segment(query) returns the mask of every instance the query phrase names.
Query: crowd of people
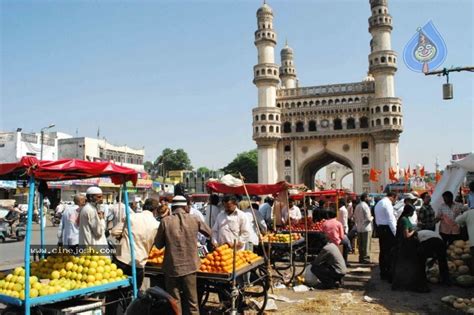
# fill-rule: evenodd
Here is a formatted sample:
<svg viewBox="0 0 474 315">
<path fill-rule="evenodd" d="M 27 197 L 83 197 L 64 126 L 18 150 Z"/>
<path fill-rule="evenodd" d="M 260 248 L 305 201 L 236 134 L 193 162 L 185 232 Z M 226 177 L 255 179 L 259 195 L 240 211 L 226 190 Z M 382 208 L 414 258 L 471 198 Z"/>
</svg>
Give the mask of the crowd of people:
<svg viewBox="0 0 474 315">
<path fill-rule="evenodd" d="M 412 290 L 420 292 L 427 292 L 425 266 L 427 259 L 433 258 L 438 261 L 442 283 L 450 284 L 446 258 L 446 247 L 458 239 L 470 237 L 470 244 L 474 244 L 474 183 L 472 189 L 467 206 L 456 202 L 451 192 L 444 192 L 441 209 L 436 214 L 430 204 L 430 197 L 427 192 L 419 197 L 410 192 L 401 196 L 389 191 L 381 200 L 374 200 L 365 193 L 352 200 L 340 199 L 338 203 L 311 199 L 299 204 L 290 198 L 288 204 L 269 197 L 262 200 L 258 197 L 248 199 L 232 195 L 219 196 L 214 194 L 210 196 L 209 203 L 199 210 L 185 196 L 177 195 L 171 201 L 148 198 L 139 209 L 130 204 L 130 224 L 133 236 L 138 287 L 142 285 L 145 265 L 152 247 L 166 248 L 163 266 L 166 290 L 177 302 L 179 309 L 190 314 L 199 314 L 196 286 L 196 273 L 199 268 L 198 248 L 203 248 L 206 252 L 223 244 L 235 246 L 239 249 L 255 250 L 260 241 L 260 237 L 270 231 L 276 231 L 289 223 L 295 224 L 308 219 L 322 222 L 322 233 L 315 250 L 315 258 L 307 267 L 304 274 L 307 284 L 323 289 L 341 286 L 348 267 L 348 254 L 355 251 L 355 244 L 357 239 L 358 263 L 370 265 L 372 237 L 378 237 L 380 250 L 379 255 L 380 278 L 392 283 L 392 289 Z M 121 246 L 120 254 L 113 256 L 113 261 L 128 275 L 132 274 L 131 252 L 125 218 L 125 205 L 119 202 L 109 207 L 107 215 L 102 206 L 102 191 L 97 187 L 90 187 L 85 194 L 74 196 L 74 203 L 63 210 L 58 235 L 59 244 L 73 248 L 79 246 Z M 402 196 L 404 200 L 402 210 L 396 211 L 393 206 Z M 420 197 L 424 202 L 420 209 L 415 209 L 414 202 Z M 115 313 L 114 304 L 109 303 L 107 313 Z M 463 235 L 463 226 L 467 226 L 467 234 Z M 439 222 L 439 233 L 434 229 Z M 193 252 L 197 252 L 193 258 L 188 255 Z M 116 298 L 112 293 L 107 299 Z M 470 246 L 473 255 L 474 247 Z"/>
</svg>

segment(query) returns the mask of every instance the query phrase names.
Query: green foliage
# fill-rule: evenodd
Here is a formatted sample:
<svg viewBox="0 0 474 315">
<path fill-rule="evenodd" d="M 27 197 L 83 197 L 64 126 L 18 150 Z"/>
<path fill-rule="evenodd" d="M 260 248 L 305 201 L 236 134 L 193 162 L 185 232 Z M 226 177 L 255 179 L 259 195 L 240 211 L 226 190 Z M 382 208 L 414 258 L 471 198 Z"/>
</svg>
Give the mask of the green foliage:
<svg viewBox="0 0 474 315">
<path fill-rule="evenodd" d="M 153 177 L 166 175 L 168 171 L 175 170 L 192 170 L 191 162 L 187 154 L 183 149 L 179 149 L 175 150 L 168 148 L 163 150 L 161 155 L 157 157 L 155 161 L 152 163 L 148 161 L 144 163 L 145 170 L 150 173 Z"/>
<path fill-rule="evenodd" d="M 201 168 L 200 166 L 197 170 L 197 172 L 202 174 L 203 173 L 208 173 L 212 171 L 208 168 L 203 166 Z"/>
<path fill-rule="evenodd" d="M 235 159 L 225 167 L 221 170 L 227 174 L 231 174 L 238 177 L 239 171 L 243 175 L 246 183 L 258 183 L 258 163 L 257 159 L 258 159 L 257 149 L 256 149 L 240 153 L 239 153 Z"/>
</svg>

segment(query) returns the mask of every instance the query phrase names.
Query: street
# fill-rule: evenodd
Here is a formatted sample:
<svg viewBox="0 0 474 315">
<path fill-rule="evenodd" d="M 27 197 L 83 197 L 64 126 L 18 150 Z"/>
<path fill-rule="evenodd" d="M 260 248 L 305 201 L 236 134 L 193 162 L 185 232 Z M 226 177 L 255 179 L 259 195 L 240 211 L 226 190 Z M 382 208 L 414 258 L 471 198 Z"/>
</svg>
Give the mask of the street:
<svg viewBox="0 0 474 315">
<path fill-rule="evenodd" d="M 23 265 L 24 259 L 24 247 L 25 241 L 18 242 L 9 239 L 4 243 L 0 243 L 0 270 L 6 270 L 11 269 L 19 265 Z M 57 238 L 56 236 L 58 227 L 53 227 L 48 220 L 47 225 L 45 231 L 45 245 L 53 245 L 57 244 Z M 40 245 L 40 228 L 39 224 L 33 223 L 33 230 L 31 242 L 31 245 Z"/>
</svg>

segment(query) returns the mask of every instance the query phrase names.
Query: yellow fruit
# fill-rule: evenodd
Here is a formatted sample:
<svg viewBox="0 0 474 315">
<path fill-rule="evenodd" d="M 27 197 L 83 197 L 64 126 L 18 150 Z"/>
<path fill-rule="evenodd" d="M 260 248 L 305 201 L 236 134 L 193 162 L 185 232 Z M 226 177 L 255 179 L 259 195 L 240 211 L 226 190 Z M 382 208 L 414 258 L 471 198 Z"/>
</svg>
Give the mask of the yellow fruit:
<svg viewBox="0 0 474 315">
<path fill-rule="evenodd" d="M 38 291 L 42 288 L 42 284 L 38 282 L 33 284 L 33 289 L 37 290 Z"/>
<path fill-rule="evenodd" d="M 39 291 L 35 288 L 34 288 L 30 290 L 30 297 L 33 298 L 37 297 L 39 295 Z"/>
<path fill-rule="evenodd" d="M 104 274 L 104 270 L 105 271 L 103 266 L 98 266 L 97 268 L 97 272 L 102 274 L 103 272 Z"/>
<path fill-rule="evenodd" d="M 96 280 L 101 281 L 103 279 L 103 275 L 101 273 L 97 273 L 95 276 Z"/>
<path fill-rule="evenodd" d="M 121 269 L 117 269 L 116 273 L 117 271 L 117 277 L 121 277 L 123 275 L 123 271 Z"/>
<path fill-rule="evenodd" d="M 76 272 L 78 270 L 79 266 L 75 264 L 74 263 L 71 269 L 71 271 Z"/>
<path fill-rule="evenodd" d="M 117 272 L 114 270 L 113 269 L 110 273 L 110 278 L 113 279 L 117 277 Z"/>
<path fill-rule="evenodd" d="M 81 281 L 83 277 L 83 275 L 79 273 L 77 274 L 76 275 L 76 280 Z"/>
<path fill-rule="evenodd" d="M 89 266 L 91 262 L 91 261 L 87 259 L 87 260 L 84 261 L 83 266 L 85 267 L 89 267 Z"/>
<path fill-rule="evenodd" d="M 66 263 L 65 269 L 69 271 L 70 270 L 73 268 L 74 264 L 71 262 L 67 262 L 69 263 Z"/>
<path fill-rule="evenodd" d="M 30 285 L 32 285 L 38 282 L 38 278 L 35 276 L 30 276 Z"/>
<path fill-rule="evenodd" d="M 95 268 L 93 269 L 97 268 L 98 264 L 96 261 L 91 261 L 89 267 L 90 268 Z"/>
<path fill-rule="evenodd" d="M 48 290 L 48 295 L 56 293 L 56 291 L 54 287 L 49 287 Z"/>
<path fill-rule="evenodd" d="M 14 270 L 13 274 L 17 276 L 21 274 L 20 273 L 22 269 L 21 267 L 16 267 Z"/>
<path fill-rule="evenodd" d="M 78 272 L 76 273 L 82 273 L 84 268 L 81 264 L 80 267 L 79 265 L 76 271 Z"/>
<path fill-rule="evenodd" d="M 104 272 L 103 276 L 104 277 L 102 278 L 106 280 L 110 278 L 110 274 L 108 272 Z"/>
<path fill-rule="evenodd" d="M 17 279 L 17 283 L 22 284 L 22 286 L 25 282 L 25 280 L 24 276 L 19 276 Z"/>
<path fill-rule="evenodd" d="M 7 281 L 11 281 L 11 280 L 13 276 L 12 274 L 8 274 L 5 279 Z"/>
<path fill-rule="evenodd" d="M 111 269 L 112 270 L 117 270 L 117 265 L 113 263 L 110 265 Z"/>
<path fill-rule="evenodd" d="M 18 276 L 17 275 L 13 275 L 12 279 L 9 281 L 13 282 L 17 282 Z"/>
<path fill-rule="evenodd" d="M 90 275 L 95 275 L 97 273 L 96 269 L 92 268 L 89 268 L 88 273 Z"/>
<path fill-rule="evenodd" d="M 39 294 L 40 296 L 44 296 L 49 294 L 49 292 L 48 287 L 44 287 L 40 289 Z"/>
<path fill-rule="evenodd" d="M 51 278 L 54 279 L 59 279 L 60 277 L 60 272 L 56 270 L 51 273 Z"/>
<path fill-rule="evenodd" d="M 104 272 L 106 272 L 106 273 L 111 271 L 111 267 L 109 265 L 105 265 L 104 268 Z"/>
<path fill-rule="evenodd" d="M 87 277 L 87 281 L 89 284 L 94 282 L 95 281 L 95 277 L 92 275 L 88 275 Z"/>
<path fill-rule="evenodd" d="M 68 272 L 64 269 L 61 269 L 60 271 L 60 275 L 61 277 L 65 277 L 67 273 Z"/>
<path fill-rule="evenodd" d="M 13 287 L 13 290 L 17 292 L 20 292 L 22 289 L 22 285 L 18 283 L 15 283 Z"/>
<path fill-rule="evenodd" d="M 96 255 L 92 256 L 91 259 L 92 261 L 96 261 L 97 262 L 99 260 L 100 256 Z"/>
</svg>

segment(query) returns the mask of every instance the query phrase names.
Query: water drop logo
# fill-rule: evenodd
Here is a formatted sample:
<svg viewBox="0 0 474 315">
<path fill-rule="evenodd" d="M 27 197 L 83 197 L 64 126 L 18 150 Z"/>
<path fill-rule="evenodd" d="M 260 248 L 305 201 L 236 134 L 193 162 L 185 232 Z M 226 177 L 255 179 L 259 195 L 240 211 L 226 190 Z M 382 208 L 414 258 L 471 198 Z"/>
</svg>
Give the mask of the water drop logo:
<svg viewBox="0 0 474 315">
<path fill-rule="evenodd" d="M 442 37 L 435 27 L 431 20 L 427 24 L 420 28 L 418 28 L 416 34 L 411 39 L 405 47 L 403 55 L 404 61 L 408 68 L 413 71 L 426 73 L 437 68 L 442 65 L 447 55 L 447 47 Z"/>
</svg>

